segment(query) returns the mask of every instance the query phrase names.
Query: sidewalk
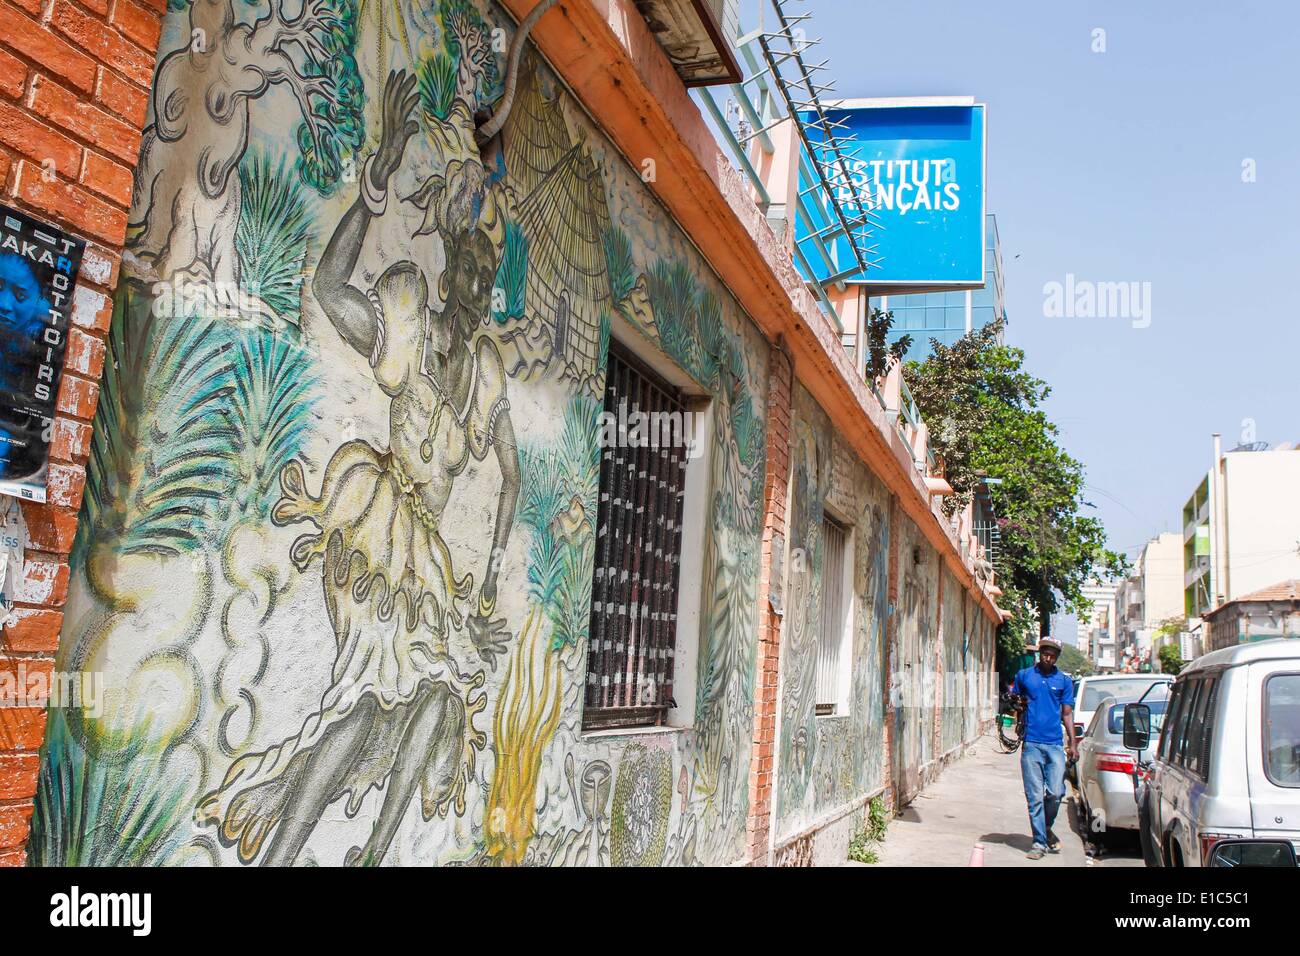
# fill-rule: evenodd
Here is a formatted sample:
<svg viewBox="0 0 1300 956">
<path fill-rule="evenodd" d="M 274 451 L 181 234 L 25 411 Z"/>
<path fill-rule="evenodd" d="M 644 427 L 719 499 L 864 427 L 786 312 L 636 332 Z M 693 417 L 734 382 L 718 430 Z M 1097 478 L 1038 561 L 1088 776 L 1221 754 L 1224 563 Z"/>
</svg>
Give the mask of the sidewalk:
<svg viewBox="0 0 1300 956">
<path fill-rule="evenodd" d="M 969 866 L 974 844 L 983 843 L 983 866 L 1065 867 L 1100 866 L 1143 866 L 1140 852 L 1134 839 L 1132 848 L 1108 851 L 1102 859 L 1089 861 L 1075 809 L 1077 803 L 1073 786 L 1067 782 L 1067 796 L 1053 828 L 1062 841 L 1061 852 L 1033 862 L 1025 857 L 1032 844 L 1021 778 L 1019 754 L 1002 754 L 995 735 L 989 733 L 970 746 L 965 755 L 952 764 L 889 825 L 885 841 L 878 847 L 879 866 Z"/>
</svg>

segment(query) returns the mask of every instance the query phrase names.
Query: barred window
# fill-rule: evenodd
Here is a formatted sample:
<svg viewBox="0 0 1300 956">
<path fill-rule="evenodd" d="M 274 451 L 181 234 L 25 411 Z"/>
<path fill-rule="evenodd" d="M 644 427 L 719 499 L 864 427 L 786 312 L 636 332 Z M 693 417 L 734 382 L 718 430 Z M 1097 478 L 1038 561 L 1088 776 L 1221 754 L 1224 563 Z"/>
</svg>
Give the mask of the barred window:
<svg viewBox="0 0 1300 956">
<path fill-rule="evenodd" d="M 675 663 L 679 573 L 689 414 L 678 391 L 635 360 L 615 343 L 611 343 L 604 400 L 604 420 L 617 428 L 603 428 L 592 608 L 583 724 L 587 729 L 665 724 L 672 701 L 673 668 Z"/>
<path fill-rule="evenodd" d="M 816 714 L 827 715 L 836 713 L 840 690 L 840 672 L 845 620 L 845 590 L 844 586 L 847 530 L 828 516 L 824 516 L 822 523 L 823 555 L 821 615 L 818 649 L 816 683 L 817 687 Z"/>
</svg>

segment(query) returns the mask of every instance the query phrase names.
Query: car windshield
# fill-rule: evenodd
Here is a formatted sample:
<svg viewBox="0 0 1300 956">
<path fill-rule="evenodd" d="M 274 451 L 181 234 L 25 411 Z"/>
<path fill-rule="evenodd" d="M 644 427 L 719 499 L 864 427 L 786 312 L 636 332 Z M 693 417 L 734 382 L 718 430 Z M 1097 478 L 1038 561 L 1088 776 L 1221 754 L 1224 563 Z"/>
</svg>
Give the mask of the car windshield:
<svg viewBox="0 0 1300 956">
<path fill-rule="evenodd" d="M 1270 780 L 1282 786 L 1300 786 L 1300 674 L 1278 674 L 1266 680 L 1263 731 L 1266 768 Z"/>
<path fill-rule="evenodd" d="M 1086 712 L 1094 712 L 1106 697 L 1124 698 L 1135 701 L 1142 696 L 1153 683 L 1169 683 L 1152 680 L 1148 677 L 1135 677 L 1133 678 L 1121 678 L 1086 682 L 1084 689 L 1083 698 L 1077 705 L 1077 709 Z M 1148 698 L 1168 696 L 1157 689 Z"/>
<path fill-rule="evenodd" d="M 1151 714 L 1151 734 L 1153 741 L 1163 726 L 1167 703 L 1166 699 L 1153 700 L 1149 697 L 1143 703 L 1149 706 Z M 1123 735 L 1123 715 L 1126 704 L 1133 701 L 1118 703 L 1109 708 L 1108 719 L 1108 728 L 1110 734 Z"/>
</svg>

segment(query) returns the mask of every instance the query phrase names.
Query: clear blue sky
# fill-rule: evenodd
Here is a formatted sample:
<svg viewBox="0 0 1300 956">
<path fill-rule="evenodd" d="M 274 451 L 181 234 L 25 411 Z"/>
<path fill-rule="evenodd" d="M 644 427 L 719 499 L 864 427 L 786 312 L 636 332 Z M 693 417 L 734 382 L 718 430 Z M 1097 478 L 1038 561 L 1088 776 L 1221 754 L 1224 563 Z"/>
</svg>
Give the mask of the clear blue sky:
<svg viewBox="0 0 1300 956">
<path fill-rule="evenodd" d="M 989 210 L 997 214 L 1007 275 L 1008 342 L 1026 350 L 1028 368 L 1053 386 L 1049 407 L 1067 449 L 1086 466 L 1089 494 L 1116 547 L 1135 555 L 1143 540 L 1162 530 L 1178 530 L 1182 504 L 1210 463 L 1212 431 L 1222 431 L 1226 448 L 1238 442 L 1244 418 L 1254 419 L 1259 441 L 1300 441 L 1300 336 L 1296 328 L 1300 292 L 1288 290 L 1300 269 L 1300 5 L 1280 2 L 1010 2 L 813 0 L 809 36 L 825 38 L 812 59 L 828 58 L 839 96 L 972 95 L 989 106 Z M 1044 318 L 1043 285 L 1071 274 L 1096 281 L 1135 281 L 1152 283 L 1152 325 L 1139 330 L 1123 319 Z M 1106 29 L 1106 53 L 1092 53 L 1092 30 Z M 1242 160 L 1255 159 L 1257 182 L 1242 183 Z M 747 25 L 757 16 L 751 0 L 745 4 Z"/>
</svg>

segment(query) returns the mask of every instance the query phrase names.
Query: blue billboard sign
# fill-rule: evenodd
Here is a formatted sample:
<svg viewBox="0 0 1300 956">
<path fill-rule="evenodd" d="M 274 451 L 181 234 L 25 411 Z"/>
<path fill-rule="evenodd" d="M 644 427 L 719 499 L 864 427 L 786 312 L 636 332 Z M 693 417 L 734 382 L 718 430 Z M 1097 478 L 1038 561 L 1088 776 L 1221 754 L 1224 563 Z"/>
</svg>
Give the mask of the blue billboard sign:
<svg viewBox="0 0 1300 956">
<path fill-rule="evenodd" d="M 829 119 L 845 122 L 843 150 L 851 177 L 872 209 L 872 244 L 875 248 L 867 272 L 850 275 L 845 281 L 867 283 L 875 292 L 973 288 L 984 283 L 986 134 L 985 107 L 967 98 L 908 98 L 841 101 L 826 111 Z M 854 251 L 842 232 L 829 247 L 838 264 L 852 264 Z M 796 223 L 796 240 L 803 241 L 830 224 Z M 847 187 L 839 185 L 837 199 L 849 201 Z"/>
</svg>

